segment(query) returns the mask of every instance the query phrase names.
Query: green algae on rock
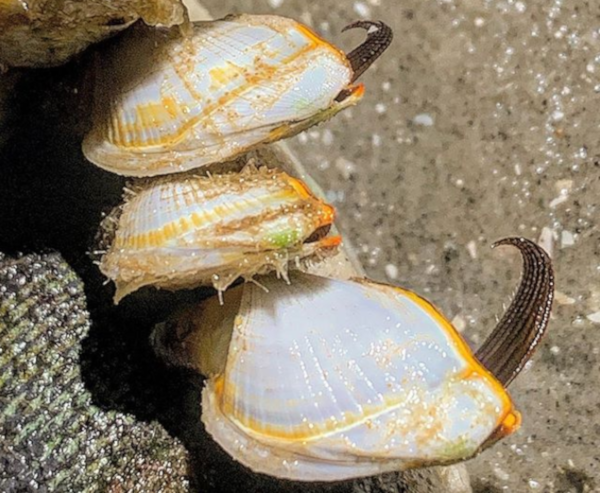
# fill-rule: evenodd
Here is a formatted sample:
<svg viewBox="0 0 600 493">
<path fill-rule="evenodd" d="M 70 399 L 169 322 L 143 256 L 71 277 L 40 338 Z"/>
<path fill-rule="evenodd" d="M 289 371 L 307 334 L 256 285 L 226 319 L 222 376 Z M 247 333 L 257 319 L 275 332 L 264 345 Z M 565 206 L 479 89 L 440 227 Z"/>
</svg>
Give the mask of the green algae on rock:
<svg viewBox="0 0 600 493">
<path fill-rule="evenodd" d="M 179 442 L 169 436 L 159 424 L 137 421 L 131 415 L 98 407 L 83 380 L 80 362 L 81 342 L 87 336 L 91 324 L 81 281 L 58 253 L 25 255 L 17 258 L 0 255 L 0 431 L 0 441 L 3 445 L 0 491 L 158 491 L 166 488 L 170 491 L 188 491 L 185 451 Z"/>
</svg>

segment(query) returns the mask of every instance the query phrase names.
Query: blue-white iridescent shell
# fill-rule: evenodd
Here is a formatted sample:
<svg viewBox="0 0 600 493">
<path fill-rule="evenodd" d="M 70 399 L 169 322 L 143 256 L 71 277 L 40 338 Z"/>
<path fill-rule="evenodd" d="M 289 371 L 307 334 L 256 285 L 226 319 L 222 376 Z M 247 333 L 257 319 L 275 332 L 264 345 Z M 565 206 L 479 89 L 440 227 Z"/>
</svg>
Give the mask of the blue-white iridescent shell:
<svg viewBox="0 0 600 493">
<path fill-rule="evenodd" d="M 296 274 L 288 285 L 276 280 L 261 280 L 269 292 L 251 284 L 244 287 L 224 370 L 209 384 L 203 396 L 204 421 L 213 437 L 237 459 L 256 470 L 279 476 L 303 480 L 335 480 L 424 465 L 457 461 L 474 455 L 486 441 L 512 432 L 519 425 L 519 417 L 503 387 L 475 358 L 451 325 L 426 301 L 408 291 L 367 281 L 341 281 Z"/>
</svg>

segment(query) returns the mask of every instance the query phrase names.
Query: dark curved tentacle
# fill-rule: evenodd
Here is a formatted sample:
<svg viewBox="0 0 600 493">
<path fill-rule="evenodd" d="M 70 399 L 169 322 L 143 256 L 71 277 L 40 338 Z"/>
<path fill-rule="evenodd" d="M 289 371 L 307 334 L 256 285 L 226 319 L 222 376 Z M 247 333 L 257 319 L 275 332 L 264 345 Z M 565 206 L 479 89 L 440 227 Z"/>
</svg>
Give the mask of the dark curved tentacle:
<svg viewBox="0 0 600 493">
<path fill-rule="evenodd" d="M 510 306 L 493 331 L 476 353 L 478 359 L 504 386 L 508 386 L 519 373 L 530 358 L 544 333 L 548 324 L 554 295 L 554 278 L 551 260 L 543 249 L 527 239 L 514 237 L 500 240 L 492 245 L 492 248 L 503 245 L 512 245 L 520 250 L 523 260 L 523 273 L 519 288 Z"/>
<path fill-rule="evenodd" d="M 342 29 L 342 32 L 356 28 L 364 28 L 367 32 L 367 39 L 359 46 L 346 55 L 352 67 L 353 73 L 351 83 L 357 80 L 370 66 L 387 48 L 390 44 L 393 38 L 393 32 L 390 27 L 380 21 L 356 21 Z M 335 100 L 341 102 L 351 95 L 353 91 L 352 88 L 346 88 L 339 93 Z"/>
<path fill-rule="evenodd" d="M 341 32 L 356 28 L 361 28 L 367 30 L 367 39 L 359 46 L 350 52 L 347 56 L 354 73 L 351 83 L 360 77 L 369 67 L 387 48 L 390 44 L 393 38 L 393 33 L 390 27 L 380 21 L 356 21 L 344 28 Z"/>
</svg>

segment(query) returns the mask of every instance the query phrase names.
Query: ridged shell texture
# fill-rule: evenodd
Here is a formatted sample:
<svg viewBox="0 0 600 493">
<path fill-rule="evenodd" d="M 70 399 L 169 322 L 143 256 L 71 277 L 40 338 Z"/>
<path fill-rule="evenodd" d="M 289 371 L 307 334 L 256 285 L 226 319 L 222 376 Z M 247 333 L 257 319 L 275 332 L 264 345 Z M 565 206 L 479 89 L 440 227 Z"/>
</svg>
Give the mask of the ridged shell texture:
<svg viewBox="0 0 600 493">
<path fill-rule="evenodd" d="M 111 92 L 97 95 L 95 127 L 82 144 L 86 157 L 97 165 L 119 174 L 143 176 L 172 173 L 232 158 L 262 143 L 273 141 L 297 132 L 330 116 L 360 98 L 361 92 L 341 103 L 335 102 L 336 96 L 349 85 L 353 73 L 344 54 L 301 24 L 282 17 L 241 15 L 217 21 L 194 24 L 193 33 L 189 38 L 163 37 L 121 57 L 104 63 L 101 75 L 106 77 L 100 87 L 115 86 Z M 129 63 L 129 59 L 141 54 L 148 59 L 142 63 Z"/>
<path fill-rule="evenodd" d="M 212 284 L 219 289 L 224 289 L 239 276 L 249 277 L 265 270 L 276 269 L 284 275 L 288 261 L 308 256 L 337 246 L 340 237 L 322 238 L 331 225 L 334 215 L 333 208 L 315 197 L 302 182 L 280 171 L 255 168 L 249 165 L 242 172 L 208 177 L 193 175 L 177 175 L 148 182 L 134 190 L 118 214 L 110 215 L 108 221 L 117 222 L 113 244 L 101 260 L 100 269 L 117 284 L 116 300 L 146 284 L 172 289 Z M 317 242 L 303 243 L 318 230 Z"/>
<path fill-rule="evenodd" d="M 517 429 L 520 418 L 504 388 L 475 358 L 455 330 L 427 301 L 408 291 L 367 281 L 340 281 L 293 273 L 290 286 L 269 278 L 261 280 L 270 292 L 250 284 L 235 288 L 228 299 L 235 299 L 235 291 L 243 290 L 223 371 L 211 379 L 203 394 L 203 418 L 208 430 L 229 453 L 253 469 L 277 476 L 306 480 L 335 480 L 464 459 L 473 456 L 487 440 L 508 434 Z"/>
</svg>

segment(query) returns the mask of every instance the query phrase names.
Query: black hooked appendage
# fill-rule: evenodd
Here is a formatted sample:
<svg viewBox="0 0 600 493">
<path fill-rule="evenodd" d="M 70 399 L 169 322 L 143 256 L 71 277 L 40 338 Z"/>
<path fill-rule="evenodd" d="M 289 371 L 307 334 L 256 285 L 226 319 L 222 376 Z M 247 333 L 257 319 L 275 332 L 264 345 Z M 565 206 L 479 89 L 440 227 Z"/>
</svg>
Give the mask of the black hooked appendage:
<svg viewBox="0 0 600 493">
<path fill-rule="evenodd" d="M 363 43 L 348 54 L 347 56 L 354 73 L 351 83 L 360 77 L 370 66 L 387 48 L 390 44 L 393 38 L 393 33 L 390 27 L 380 21 L 357 21 L 343 28 L 342 32 L 357 28 L 361 28 L 367 30 L 367 38 Z"/>
<path fill-rule="evenodd" d="M 529 240 L 514 237 L 500 240 L 492 245 L 492 248 L 503 245 L 511 245 L 519 249 L 523 259 L 523 272 L 519 288 L 511 304 L 493 331 L 476 353 L 478 359 L 506 388 L 522 369 L 533 353 L 548 325 L 554 294 L 554 278 L 551 260 L 543 249 Z"/>
<path fill-rule="evenodd" d="M 361 28 L 367 30 L 367 39 L 359 46 L 346 55 L 353 71 L 351 83 L 357 80 L 388 47 L 393 39 L 393 33 L 390 27 L 380 21 L 356 21 L 345 27 L 342 32 L 356 28 Z M 343 101 L 352 91 L 346 88 L 337 96 L 336 101 Z"/>
</svg>

